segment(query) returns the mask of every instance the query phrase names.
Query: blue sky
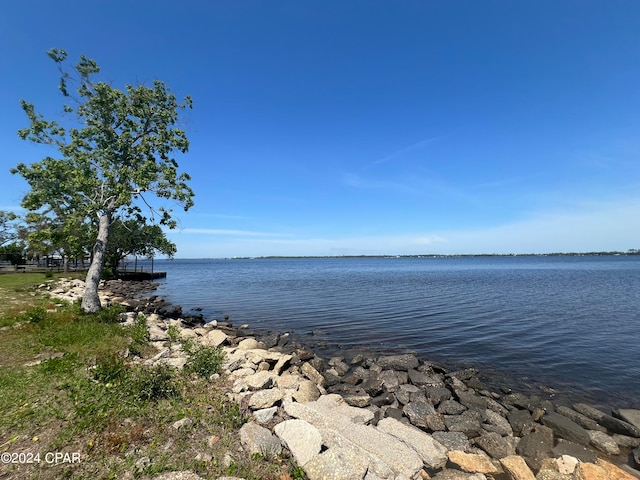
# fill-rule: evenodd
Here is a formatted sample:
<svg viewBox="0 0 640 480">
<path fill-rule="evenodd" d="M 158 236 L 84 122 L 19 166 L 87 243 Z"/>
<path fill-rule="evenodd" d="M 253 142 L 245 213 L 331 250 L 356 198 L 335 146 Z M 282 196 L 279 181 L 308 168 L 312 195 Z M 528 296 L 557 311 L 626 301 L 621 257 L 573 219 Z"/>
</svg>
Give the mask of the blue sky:
<svg viewBox="0 0 640 480">
<path fill-rule="evenodd" d="M 0 12 L 0 47 L 3 61 L 0 95 L 0 209 L 16 210 L 28 185 L 8 171 L 15 163 L 38 161 L 48 154 L 43 147 L 22 142 L 15 132 L 28 124 L 18 102 L 23 97 L 52 119 L 62 110 L 56 66 L 44 54 L 50 47 L 64 48 L 74 62 L 81 53 L 95 59 L 102 68 L 101 78 L 118 86 L 161 79 L 179 96 L 191 94 L 195 107 L 182 118 L 192 145 L 189 154 L 177 158 L 182 169 L 192 175 L 196 207 L 179 214 L 181 229 L 168 235 L 178 246 L 178 257 L 213 257 L 287 255 L 509 253 L 640 249 L 640 4 L 632 1 L 376 1 L 238 1 L 33 1 L 3 3 Z"/>
</svg>

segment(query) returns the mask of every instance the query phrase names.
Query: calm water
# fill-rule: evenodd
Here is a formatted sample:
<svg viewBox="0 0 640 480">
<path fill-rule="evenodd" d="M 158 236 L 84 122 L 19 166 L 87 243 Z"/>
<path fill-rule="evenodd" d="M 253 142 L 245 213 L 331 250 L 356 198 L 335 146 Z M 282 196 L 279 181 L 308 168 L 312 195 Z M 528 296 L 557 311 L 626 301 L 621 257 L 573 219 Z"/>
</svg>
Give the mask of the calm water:
<svg viewBox="0 0 640 480">
<path fill-rule="evenodd" d="M 640 257 L 538 257 L 285 259 L 156 261 L 156 269 L 169 272 L 157 293 L 186 309 L 201 307 L 207 320 L 227 314 L 236 326 L 247 322 L 253 330 L 288 332 L 327 355 L 338 350 L 370 349 L 376 352 L 417 352 L 422 358 L 452 366 L 477 366 L 492 379 L 536 392 L 543 385 L 552 387 L 561 398 L 566 392 L 603 405 L 640 407 Z"/>
</svg>

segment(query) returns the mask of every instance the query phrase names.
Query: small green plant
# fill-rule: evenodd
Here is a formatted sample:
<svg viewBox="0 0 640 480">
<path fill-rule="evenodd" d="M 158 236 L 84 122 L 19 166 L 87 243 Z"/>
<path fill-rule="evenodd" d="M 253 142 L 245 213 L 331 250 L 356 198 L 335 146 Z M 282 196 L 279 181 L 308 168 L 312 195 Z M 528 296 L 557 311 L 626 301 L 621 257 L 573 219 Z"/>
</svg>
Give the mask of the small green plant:
<svg viewBox="0 0 640 480">
<path fill-rule="evenodd" d="M 121 314 L 125 312 L 125 308 L 121 305 L 115 304 L 103 308 L 94 314 L 97 321 L 104 323 L 119 323 Z"/>
<path fill-rule="evenodd" d="M 131 343 L 129 347 L 131 354 L 140 356 L 144 347 L 148 344 L 150 338 L 145 315 L 139 314 L 136 318 L 133 325 L 129 329 L 129 333 L 131 337 Z"/>
<path fill-rule="evenodd" d="M 47 312 L 45 308 L 40 306 L 29 309 L 23 315 L 24 321 L 35 323 L 39 323 L 46 319 L 47 315 Z"/>
<path fill-rule="evenodd" d="M 53 271 L 51 270 L 47 270 L 44 274 L 44 275 L 46 279 L 50 279 L 53 278 Z"/>
<path fill-rule="evenodd" d="M 209 347 L 201 347 L 197 349 L 185 349 L 189 356 L 186 366 L 187 370 L 197 374 L 202 377 L 207 378 L 214 374 L 219 372 L 221 366 L 224 361 L 225 356 L 225 352 L 219 348 Z"/>
<path fill-rule="evenodd" d="M 307 478 L 303 468 L 292 463 L 289 467 L 288 469 L 288 473 L 292 480 L 306 480 Z"/>
<path fill-rule="evenodd" d="M 175 382 L 175 374 L 173 370 L 170 366 L 164 364 L 160 364 L 153 367 L 147 368 L 146 367 L 137 369 L 131 387 L 133 396 L 141 400 L 147 400 L 151 401 L 165 398 L 178 397 L 179 392 Z"/>
<path fill-rule="evenodd" d="M 114 353 L 112 353 L 99 358 L 96 363 L 95 367 L 93 370 L 93 375 L 94 379 L 105 384 L 118 382 L 126 378 L 127 372 L 127 368 L 122 357 Z"/>
<path fill-rule="evenodd" d="M 174 343 L 178 342 L 180 338 L 180 330 L 177 325 L 170 325 L 167 330 L 167 333 L 171 342 Z"/>
</svg>

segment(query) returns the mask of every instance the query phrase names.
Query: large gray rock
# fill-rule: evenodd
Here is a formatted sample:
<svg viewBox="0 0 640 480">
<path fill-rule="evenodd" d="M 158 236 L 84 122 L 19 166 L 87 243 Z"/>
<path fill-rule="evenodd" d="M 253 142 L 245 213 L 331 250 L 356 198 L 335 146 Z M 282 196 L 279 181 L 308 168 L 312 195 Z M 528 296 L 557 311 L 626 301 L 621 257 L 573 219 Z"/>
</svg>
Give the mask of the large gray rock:
<svg viewBox="0 0 640 480">
<path fill-rule="evenodd" d="M 559 457 L 563 455 L 568 455 L 576 458 L 582 461 L 591 463 L 595 462 L 597 457 L 595 453 L 584 446 L 573 442 L 562 439 L 558 439 L 557 444 L 552 449 L 552 453 L 554 457 Z"/>
<path fill-rule="evenodd" d="M 447 448 L 449 450 L 469 451 L 470 447 L 470 442 L 468 437 L 464 433 L 460 432 L 449 432 L 439 431 L 433 433 L 432 437 Z"/>
<path fill-rule="evenodd" d="M 382 431 L 391 435 L 399 439 L 409 446 L 418 453 L 426 466 L 431 469 L 443 468 L 447 461 L 446 448 L 431 436 L 420 430 L 412 426 L 404 424 L 392 418 L 384 418 L 378 422 L 377 428 Z"/>
<path fill-rule="evenodd" d="M 204 346 L 210 346 L 216 348 L 220 346 L 227 341 L 228 337 L 223 331 L 215 329 L 217 330 L 212 330 L 205 336 L 201 340 L 201 344 Z"/>
<path fill-rule="evenodd" d="M 521 435 L 522 432 L 525 426 L 533 422 L 533 418 L 528 410 L 523 410 L 520 409 L 511 411 L 507 416 L 507 419 L 511 426 L 515 435 Z"/>
<path fill-rule="evenodd" d="M 510 424 L 506 418 L 492 410 L 486 409 L 482 416 L 482 420 L 487 424 L 497 428 L 491 430 L 498 433 L 503 436 L 512 436 L 514 432 Z"/>
<path fill-rule="evenodd" d="M 276 437 L 267 429 L 253 422 L 249 422 L 244 424 L 239 431 L 241 443 L 246 450 L 251 454 L 259 453 L 266 458 L 274 458 L 280 455 L 282 448 L 280 443 Z"/>
<path fill-rule="evenodd" d="M 559 437 L 584 445 L 588 445 L 591 440 L 587 431 L 571 420 L 555 412 L 548 412 L 542 418 L 542 423 L 552 429 Z"/>
<path fill-rule="evenodd" d="M 500 459 L 515 454 L 515 448 L 513 444 L 499 434 L 491 432 L 492 433 L 485 433 L 474 439 L 474 443 L 483 450 L 491 457 L 495 459 Z"/>
<path fill-rule="evenodd" d="M 284 395 L 283 391 L 277 388 L 270 389 L 262 390 L 256 392 L 250 397 L 249 402 L 249 407 L 253 410 L 257 410 L 269 408 L 273 406 L 282 399 Z"/>
<path fill-rule="evenodd" d="M 285 412 L 292 417 L 304 420 L 317 428 L 327 449 L 304 466 L 305 470 L 310 478 L 356 478 L 360 471 L 382 478 L 412 478 L 422 469 L 422 460 L 414 450 L 398 439 L 367 424 L 374 416 L 372 411 L 348 406 L 339 395 L 324 395 L 316 401 L 303 404 L 295 402 L 284 402 Z M 326 468 L 334 468 L 334 472 L 345 472 L 343 476 L 336 473 L 326 473 L 327 476 L 319 476 L 321 471 L 332 472 Z M 346 464 L 338 465 L 334 462 L 352 462 L 352 465 Z"/>
<path fill-rule="evenodd" d="M 634 409 L 613 409 L 613 415 L 626 422 L 634 426 L 640 430 L 640 410 Z"/>
<path fill-rule="evenodd" d="M 591 445 L 600 451 L 609 455 L 619 455 L 620 451 L 619 447 L 615 440 L 607 434 L 600 431 L 588 430 Z"/>
<path fill-rule="evenodd" d="M 542 425 L 536 425 L 535 430 L 522 436 L 522 437 L 516 448 L 517 453 L 525 458 L 526 463 L 535 471 L 538 471 L 541 467 L 543 460 L 551 455 L 551 451 L 554 445 L 554 439 L 553 430 Z"/>
<path fill-rule="evenodd" d="M 294 419 L 282 422 L 274 427 L 274 431 L 283 444 L 290 450 L 298 465 L 303 467 L 311 460 L 320 453 L 322 445 L 322 437 L 318 429 L 304 420 Z"/>
<path fill-rule="evenodd" d="M 313 366 L 308 362 L 302 363 L 301 370 L 302 374 L 317 385 L 324 386 L 325 382 L 324 376 Z"/>
<path fill-rule="evenodd" d="M 403 409 L 404 414 L 407 416 L 412 424 L 418 427 L 427 427 L 427 416 L 436 414 L 434 407 L 430 403 L 422 401 L 417 401 L 408 403 Z"/>
<path fill-rule="evenodd" d="M 605 428 L 600 425 L 594 420 L 568 407 L 564 406 L 559 406 L 556 408 L 556 412 L 568 418 L 587 430 L 595 430 L 599 431 L 606 432 L 606 428 Z"/>
<path fill-rule="evenodd" d="M 590 418 L 591 418 L 604 427 L 609 431 L 613 433 L 617 433 L 633 437 L 640 438 L 640 428 L 639 428 L 632 424 L 609 415 L 589 405 L 582 403 L 577 403 L 573 405 L 574 409 Z"/>
<path fill-rule="evenodd" d="M 419 362 L 416 356 L 412 354 L 403 354 L 401 355 L 394 355 L 382 356 L 378 358 L 376 363 L 384 370 L 387 369 L 391 370 L 408 371 L 409 369 L 413 369 L 418 368 Z"/>
</svg>

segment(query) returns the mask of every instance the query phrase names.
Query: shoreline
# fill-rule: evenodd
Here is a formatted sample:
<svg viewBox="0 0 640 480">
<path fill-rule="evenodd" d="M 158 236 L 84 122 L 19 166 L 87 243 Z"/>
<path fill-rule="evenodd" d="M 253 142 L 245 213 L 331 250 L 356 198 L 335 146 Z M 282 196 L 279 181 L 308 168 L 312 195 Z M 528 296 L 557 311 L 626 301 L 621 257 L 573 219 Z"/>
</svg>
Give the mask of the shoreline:
<svg viewBox="0 0 640 480">
<path fill-rule="evenodd" d="M 619 426 L 622 420 L 583 404 L 574 405 L 581 412 L 559 404 L 549 392 L 548 397 L 524 394 L 506 386 L 499 387 L 489 386 L 482 381 L 485 374 L 472 368 L 455 371 L 406 353 L 397 355 L 355 353 L 349 356 L 336 355 L 326 359 L 299 343 L 295 335 L 255 332 L 246 325 L 236 328 L 230 323 L 213 321 L 205 324 L 202 314 L 184 318 L 181 307 L 169 304 L 155 295 L 147 296 L 157 286 L 150 282 L 126 282 L 127 286 L 110 283 L 111 292 L 103 294 L 103 301 L 122 304 L 133 312 L 146 312 L 151 318 L 152 337 L 162 349 L 162 331 L 173 325 L 179 326 L 182 336 L 198 339 L 202 344 L 223 348 L 228 357 L 224 374 L 235 382 L 230 395 L 256 419 L 248 424 L 266 430 L 286 446 L 288 436 L 278 434 L 279 425 L 303 421 L 321 434 L 324 451 L 320 447 L 313 457 L 315 464 L 307 464 L 312 460 L 295 454 L 299 446 L 288 445 L 290 452 L 311 478 L 325 478 L 312 474 L 324 452 L 344 453 L 328 439 L 337 434 L 332 426 L 313 421 L 319 413 L 345 410 L 369 417 L 364 426 L 368 435 L 383 429 L 411 427 L 410 436 L 420 432 L 422 441 L 430 441 L 437 459 L 425 464 L 413 474 L 423 471 L 437 480 L 447 470 L 468 471 L 467 461 L 482 462 L 487 455 L 492 465 L 486 472 L 474 471 L 488 478 L 520 478 L 499 476 L 510 472 L 510 460 L 535 471 L 559 468 L 550 464 L 551 459 L 568 455 L 576 460 L 574 470 L 583 464 L 605 469 L 606 459 L 626 469 L 626 476 L 602 478 L 640 478 L 640 473 L 631 469 L 631 450 L 640 447 L 640 425 Z M 547 451 L 542 452 L 521 447 L 530 438 L 545 439 Z M 163 349 L 153 361 L 170 361 L 171 354 Z M 362 425 L 351 421 L 341 435 Z M 605 427 L 583 413 L 590 413 L 609 426 Z M 267 411 L 272 415 L 264 422 L 257 419 Z M 261 429 L 249 436 L 266 434 Z M 627 435 L 613 431 L 622 429 Z M 179 368 L 179 361 L 172 364 Z"/>
</svg>

